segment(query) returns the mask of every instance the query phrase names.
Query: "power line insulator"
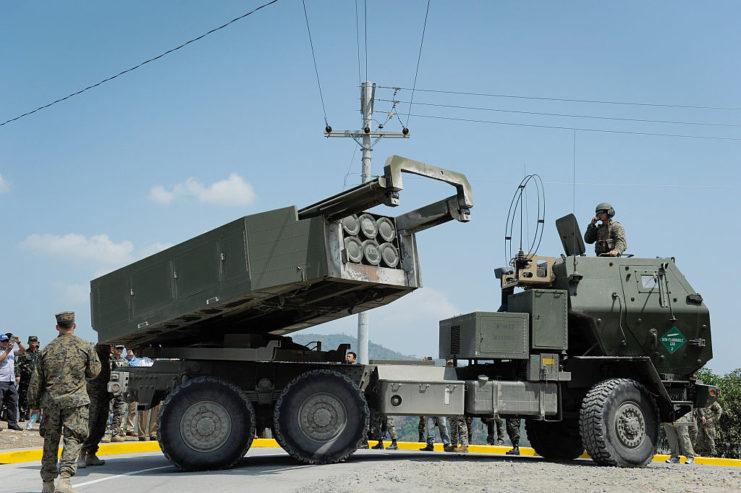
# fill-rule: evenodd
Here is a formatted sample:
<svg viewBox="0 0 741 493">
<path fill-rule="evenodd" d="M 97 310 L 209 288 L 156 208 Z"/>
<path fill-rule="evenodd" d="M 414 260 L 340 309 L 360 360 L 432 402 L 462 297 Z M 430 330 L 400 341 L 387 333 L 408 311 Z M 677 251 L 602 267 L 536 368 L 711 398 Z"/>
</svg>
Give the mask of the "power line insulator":
<svg viewBox="0 0 741 493">
<path fill-rule="evenodd" d="M 402 134 L 404 135 L 408 135 L 409 133 L 409 129 L 406 127 L 405 126 L 402 130 Z"/>
<path fill-rule="evenodd" d="M 370 127 L 366 126 L 364 129 L 364 131 L 367 135 L 368 132 L 369 134 L 371 130 Z"/>
<path fill-rule="evenodd" d="M 332 132 L 332 127 L 330 125 L 326 125 L 325 129 L 325 133 L 327 133 L 328 134 Z"/>
</svg>

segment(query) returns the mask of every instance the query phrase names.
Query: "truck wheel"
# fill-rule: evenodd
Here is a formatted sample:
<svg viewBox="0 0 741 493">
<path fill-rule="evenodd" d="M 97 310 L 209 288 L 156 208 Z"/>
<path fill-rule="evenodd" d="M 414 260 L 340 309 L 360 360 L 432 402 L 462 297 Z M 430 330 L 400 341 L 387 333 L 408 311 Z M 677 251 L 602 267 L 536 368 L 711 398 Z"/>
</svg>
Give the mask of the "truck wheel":
<svg viewBox="0 0 741 493">
<path fill-rule="evenodd" d="M 293 457 L 302 463 L 311 464 L 325 464 L 343 461 L 355 451 L 363 439 L 369 423 L 369 409 L 362 392 L 354 382 L 344 375 L 336 371 L 326 370 L 315 370 L 299 375 L 284 389 L 275 406 L 273 431 L 277 442 Z"/>
<path fill-rule="evenodd" d="M 656 452 L 659 434 L 659 419 L 657 406 L 654 399 L 643 385 L 631 379 L 614 378 L 603 381 L 592 387 L 583 400 L 580 415 L 580 435 L 585 448 L 594 461 L 601 465 L 628 467 L 642 467 L 651 461 Z"/>
<path fill-rule="evenodd" d="M 174 465 L 183 470 L 218 469 L 231 467 L 244 456 L 251 444 L 255 433 L 255 414 L 252 405 L 239 387 L 220 379 L 211 377 L 198 377 L 184 383 L 173 391 L 164 401 L 158 419 L 158 436 L 163 453 Z"/>
<path fill-rule="evenodd" d="M 526 420 L 526 430 L 528 439 L 531 445 L 537 454 L 547 459 L 568 460 L 572 460 L 577 458 L 582 455 L 584 448 L 579 433 L 579 424 L 577 419 L 558 422 L 550 422 L 534 420 Z"/>
</svg>

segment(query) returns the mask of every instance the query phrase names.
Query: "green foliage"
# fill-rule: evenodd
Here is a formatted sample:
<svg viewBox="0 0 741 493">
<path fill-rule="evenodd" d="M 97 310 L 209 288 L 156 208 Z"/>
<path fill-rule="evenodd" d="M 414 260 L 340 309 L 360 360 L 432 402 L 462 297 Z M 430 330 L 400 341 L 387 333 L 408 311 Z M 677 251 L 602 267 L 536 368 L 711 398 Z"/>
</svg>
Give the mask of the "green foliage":
<svg viewBox="0 0 741 493">
<path fill-rule="evenodd" d="M 715 374 L 711 370 L 704 368 L 698 372 L 698 378 L 705 383 L 718 386 L 720 390 L 720 395 L 718 401 L 724 411 L 716 428 L 716 447 L 718 456 L 729 458 L 741 458 L 741 369 L 737 369 L 721 377 Z"/>
</svg>

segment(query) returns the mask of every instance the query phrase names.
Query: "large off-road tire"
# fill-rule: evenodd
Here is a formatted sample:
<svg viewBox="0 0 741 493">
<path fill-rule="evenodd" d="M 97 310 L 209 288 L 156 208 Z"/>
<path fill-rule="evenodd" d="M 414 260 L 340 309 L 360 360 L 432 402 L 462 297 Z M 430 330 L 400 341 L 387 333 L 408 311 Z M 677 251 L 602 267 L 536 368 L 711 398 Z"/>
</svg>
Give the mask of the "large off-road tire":
<svg viewBox="0 0 741 493">
<path fill-rule="evenodd" d="M 528 439 L 535 452 L 541 456 L 548 459 L 565 460 L 572 460 L 581 456 L 584 450 L 579 432 L 579 422 L 575 419 L 558 422 L 551 422 L 532 420 L 528 419 L 526 422 L 526 431 Z"/>
<path fill-rule="evenodd" d="M 231 467 L 244 456 L 252 443 L 255 431 L 255 415 L 253 407 L 241 389 L 235 385 L 215 377 L 197 377 L 179 386 L 163 402 L 158 419 L 158 436 L 161 448 L 164 454 L 174 465 L 183 470 L 221 469 Z"/>
<path fill-rule="evenodd" d="M 298 376 L 284 389 L 275 406 L 273 431 L 277 442 L 293 457 L 302 463 L 311 464 L 325 464 L 343 461 L 355 451 L 362 441 L 369 422 L 369 409 L 363 393 L 353 381 L 339 372 L 328 370 L 314 370 Z"/>
<path fill-rule="evenodd" d="M 658 410 L 655 400 L 643 385 L 631 379 L 616 378 L 603 381 L 592 387 L 583 400 L 580 415 L 580 435 L 585 448 L 594 461 L 601 465 L 628 467 L 642 467 L 651 461 L 656 452 L 659 434 L 659 419 Z"/>
</svg>

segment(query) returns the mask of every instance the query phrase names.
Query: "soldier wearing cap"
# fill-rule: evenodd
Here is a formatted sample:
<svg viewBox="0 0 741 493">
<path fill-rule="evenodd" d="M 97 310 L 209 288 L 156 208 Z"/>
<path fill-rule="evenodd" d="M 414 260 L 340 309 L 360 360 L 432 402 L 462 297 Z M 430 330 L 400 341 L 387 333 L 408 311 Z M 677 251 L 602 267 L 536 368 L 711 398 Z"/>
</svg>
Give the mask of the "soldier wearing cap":
<svg viewBox="0 0 741 493">
<path fill-rule="evenodd" d="M 70 478 L 75 475 L 77 467 L 76 460 L 80 453 L 84 441 L 88 435 L 89 404 L 90 400 L 86 391 L 86 379 L 94 379 L 101 372 L 101 364 L 93 345 L 75 336 L 74 331 L 76 327 L 74 312 L 63 312 L 56 315 L 58 336 L 43 349 L 29 386 L 28 403 L 32 409 L 42 408 L 44 418 L 40 428 L 40 433 L 44 438 L 41 473 L 43 484 L 42 493 L 75 493 L 71 485 Z M 64 448 L 57 468 L 57 458 L 60 439 L 64 434 Z M 55 490 L 54 480 L 59 473 L 60 479 Z"/>
<path fill-rule="evenodd" d="M 37 364 L 40 355 L 39 346 L 39 341 L 37 336 L 28 336 L 28 347 L 24 353 L 20 354 L 16 360 L 15 367 L 16 378 L 20 378 L 18 392 L 19 421 L 24 421 L 30 418 L 27 398 L 27 394 L 32 374 Z"/>
<path fill-rule="evenodd" d="M 627 242 L 623 226 L 617 221 L 612 220 L 615 214 L 614 208 L 608 203 L 603 202 L 597 205 L 595 211 L 596 216 L 590 222 L 584 235 L 584 241 L 589 244 L 595 243 L 595 252 L 597 256 L 604 255 L 615 257 L 620 256 L 627 248 Z M 601 220 L 600 226 L 595 224 Z"/>
<path fill-rule="evenodd" d="M 25 348 L 18 337 L 10 333 L 0 335 L 0 409 L 5 402 L 8 424 L 8 429 L 15 430 L 22 430 L 17 421 L 18 417 L 18 392 L 16 386 L 17 380 L 15 372 L 15 358 L 25 352 Z M 17 349 L 14 344 L 19 344 Z"/>
</svg>

